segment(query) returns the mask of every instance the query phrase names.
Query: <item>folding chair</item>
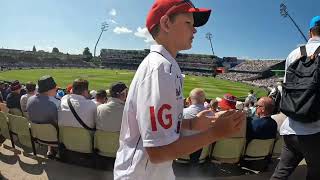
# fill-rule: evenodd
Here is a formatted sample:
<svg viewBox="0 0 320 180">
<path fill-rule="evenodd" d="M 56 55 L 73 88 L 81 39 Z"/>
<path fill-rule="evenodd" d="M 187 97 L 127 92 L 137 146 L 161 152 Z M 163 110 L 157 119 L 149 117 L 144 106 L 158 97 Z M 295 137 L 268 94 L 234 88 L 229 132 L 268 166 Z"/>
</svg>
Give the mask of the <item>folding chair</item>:
<svg viewBox="0 0 320 180">
<path fill-rule="evenodd" d="M 96 153 L 102 156 L 115 158 L 116 157 L 116 153 L 119 147 L 119 137 L 120 133 L 118 132 L 110 132 L 99 130 L 98 129 L 95 133 L 94 138 L 94 148 Z"/>
<path fill-rule="evenodd" d="M 59 148 L 60 160 L 67 163 L 76 164 L 81 166 L 90 167 L 94 167 L 95 165 L 95 156 L 93 152 L 93 132 L 83 128 L 73 127 L 60 126 L 59 129 Z"/>
<path fill-rule="evenodd" d="M 267 168 L 269 163 L 271 159 L 272 147 L 273 149 L 275 139 L 264 139 L 266 140 L 258 139 L 252 139 L 247 145 L 241 165 L 247 167 L 251 169 L 263 171 Z"/>
<path fill-rule="evenodd" d="M 210 153 L 211 145 L 210 145 L 208 146 L 207 146 L 203 148 L 202 149 L 201 155 L 200 155 L 198 163 L 204 163 L 207 159 Z M 175 160 L 175 162 L 179 163 L 186 164 L 190 163 L 190 155 L 187 155 L 183 156 Z"/>
<path fill-rule="evenodd" d="M 36 143 L 53 147 L 58 147 L 59 142 L 58 141 L 58 133 L 56 127 L 55 127 L 51 124 L 43 124 L 31 123 L 31 129 L 32 139 L 32 143 Z"/>
<path fill-rule="evenodd" d="M 17 108 L 9 108 L 9 113 L 13 115 L 19 116 L 23 116 L 23 114 L 21 110 Z"/>
<path fill-rule="evenodd" d="M 68 151 L 69 150 L 82 153 L 92 153 L 93 151 L 93 138 L 91 132 L 83 128 L 72 127 L 60 126 L 59 129 L 59 137 L 60 143 L 62 143 L 65 147 Z"/>
<path fill-rule="evenodd" d="M 7 115 L 9 122 L 9 132 L 12 136 L 13 135 L 17 136 L 18 140 L 22 145 L 32 148 L 34 155 L 36 155 L 35 147 L 33 143 L 32 142 L 31 131 L 30 127 L 31 125 L 30 123 L 25 117 L 13 115 L 11 114 L 7 114 Z"/>
<path fill-rule="evenodd" d="M 12 140 L 11 141 L 12 147 L 15 148 L 13 141 L 13 139 L 10 133 L 9 132 L 9 124 L 7 114 L 1 111 L 0 111 L 0 133 L 4 138 Z"/>
<path fill-rule="evenodd" d="M 221 163 L 232 164 L 237 164 L 240 160 L 243 153 L 245 147 L 246 139 L 243 137 L 232 137 L 234 138 L 229 138 L 218 141 L 213 145 L 211 155 L 211 162 L 221 164 Z"/>
</svg>

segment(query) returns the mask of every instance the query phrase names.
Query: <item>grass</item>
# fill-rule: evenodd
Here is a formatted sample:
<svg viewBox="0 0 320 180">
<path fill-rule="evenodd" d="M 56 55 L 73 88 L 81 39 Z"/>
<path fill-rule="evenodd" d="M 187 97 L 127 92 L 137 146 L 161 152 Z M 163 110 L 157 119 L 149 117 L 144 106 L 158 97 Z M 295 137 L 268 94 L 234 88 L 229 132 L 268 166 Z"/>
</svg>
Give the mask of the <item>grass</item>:
<svg viewBox="0 0 320 180">
<path fill-rule="evenodd" d="M 49 75 L 53 76 L 57 83 L 59 87 L 65 88 L 69 84 L 75 79 L 80 77 L 85 79 L 89 81 L 89 89 L 108 89 L 111 83 L 121 81 L 129 85 L 134 75 L 135 71 L 123 70 L 97 69 L 32 69 L 30 70 L 13 70 L 0 73 L 0 80 L 18 80 L 24 83 L 28 81 L 36 82 L 41 76 L 45 75 Z M 187 75 L 184 82 L 184 96 L 187 97 L 189 93 L 192 89 L 197 87 L 202 88 L 206 91 L 208 98 L 222 97 L 226 93 L 230 93 L 238 97 L 247 96 L 248 91 L 252 89 L 256 92 L 259 97 L 266 95 L 266 91 L 262 89 L 241 83 L 224 80 L 216 79 L 212 77 L 207 77 L 195 76 Z"/>
</svg>

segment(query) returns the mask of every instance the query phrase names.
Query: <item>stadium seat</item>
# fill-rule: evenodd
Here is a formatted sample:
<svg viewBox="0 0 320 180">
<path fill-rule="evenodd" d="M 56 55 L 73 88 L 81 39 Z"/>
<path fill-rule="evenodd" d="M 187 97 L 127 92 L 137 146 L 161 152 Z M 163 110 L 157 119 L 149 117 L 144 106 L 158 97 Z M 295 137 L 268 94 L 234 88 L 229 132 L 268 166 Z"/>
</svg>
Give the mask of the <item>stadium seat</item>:
<svg viewBox="0 0 320 180">
<path fill-rule="evenodd" d="M 4 138 L 9 139 L 11 140 L 13 148 L 14 146 L 14 144 L 10 135 L 9 130 L 9 126 L 8 122 L 9 124 L 8 119 L 6 113 L 2 112 L 1 110 L 0 112 L 0 133 Z"/>
<path fill-rule="evenodd" d="M 246 139 L 243 137 L 234 137 L 232 138 L 224 139 L 216 142 L 213 147 L 211 155 L 211 162 L 215 163 L 219 163 L 236 164 L 239 162 L 242 155 L 245 147 Z"/>
<path fill-rule="evenodd" d="M 58 147 L 59 142 L 58 141 L 58 134 L 57 130 L 53 125 L 49 124 L 41 124 L 31 123 L 31 129 L 32 139 L 32 143 L 36 143 L 46 145 L 53 147 Z M 35 153 L 36 155 L 36 152 Z"/>
<path fill-rule="evenodd" d="M 258 139 L 254 139 L 250 141 L 247 146 L 244 155 L 244 160 L 259 160 L 263 159 L 269 155 L 271 154 L 272 148 L 274 144 L 275 139 L 268 139 L 264 140 Z"/>
<path fill-rule="evenodd" d="M 20 109 L 16 108 L 9 108 L 9 113 L 17 116 L 23 116 L 22 111 Z"/>
<path fill-rule="evenodd" d="M 94 139 L 94 148 L 97 153 L 98 154 L 102 156 L 111 157 L 116 157 L 116 153 L 119 147 L 119 137 L 120 133 L 118 132 L 109 132 L 98 130 L 95 132 Z"/>
<path fill-rule="evenodd" d="M 90 131 L 87 130 L 83 128 L 72 127 L 60 126 L 59 129 L 59 137 L 60 143 L 62 143 L 65 147 L 68 151 L 69 150 L 82 153 L 92 153 L 93 151 L 93 136 Z"/>
<path fill-rule="evenodd" d="M 36 154 L 35 152 L 35 148 L 33 145 L 31 135 L 31 131 L 30 127 L 31 125 L 30 123 L 25 117 L 13 115 L 11 114 L 7 114 L 9 122 L 9 133 L 18 137 L 18 141 L 24 146 L 32 148 L 33 150 L 34 155 Z"/>
<path fill-rule="evenodd" d="M 241 166 L 244 167 L 254 170 L 260 171 L 264 171 L 266 170 L 271 159 L 271 155 L 274 144 L 275 139 L 268 139 L 264 140 L 258 139 L 253 139 L 248 143 L 242 160 L 241 161 Z"/>
<path fill-rule="evenodd" d="M 200 156 L 199 159 L 198 163 L 204 163 L 209 155 L 210 153 L 211 145 L 208 146 L 203 148 Z M 181 163 L 185 164 L 190 163 L 190 155 L 185 155 L 187 156 L 183 156 L 175 160 L 175 162 L 180 163 Z"/>
<path fill-rule="evenodd" d="M 272 154 L 272 158 L 276 158 L 280 157 L 283 143 L 283 138 L 282 136 L 278 136 L 278 137 L 275 142 Z"/>
</svg>

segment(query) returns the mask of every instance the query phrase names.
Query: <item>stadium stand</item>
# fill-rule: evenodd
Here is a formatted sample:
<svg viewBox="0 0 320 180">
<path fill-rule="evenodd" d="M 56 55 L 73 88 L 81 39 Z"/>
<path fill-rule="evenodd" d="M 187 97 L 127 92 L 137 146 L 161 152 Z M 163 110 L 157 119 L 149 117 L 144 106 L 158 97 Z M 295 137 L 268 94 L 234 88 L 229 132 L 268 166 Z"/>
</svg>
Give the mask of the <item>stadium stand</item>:
<svg viewBox="0 0 320 180">
<path fill-rule="evenodd" d="M 36 52 L 19 50 L 5 49 L 0 49 L 0 64 L 1 70 L 8 69 L 34 68 L 47 68 L 66 67 L 89 68 L 95 67 L 93 64 L 83 61 L 83 55 L 72 55 L 60 53 L 51 53 L 40 51 Z"/>
<path fill-rule="evenodd" d="M 106 49 L 102 49 L 100 55 L 102 62 L 102 67 L 106 68 L 125 69 L 136 70 L 141 62 L 147 55 L 150 51 L 146 49 L 144 50 L 124 50 Z M 176 59 L 182 71 L 187 74 L 206 75 L 206 76 L 213 75 L 215 69 L 217 60 L 220 59 L 219 57 L 210 55 L 190 54 L 183 54 L 179 53 Z"/>
<path fill-rule="evenodd" d="M 267 59 L 265 60 L 246 60 L 232 68 L 229 69 L 229 72 L 217 75 L 217 78 L 224 79 L 237 82 L 242 82 L 256 86 L 261 87 L 268 87 L 275 84 L 275 83 L 279 81 L 279 77 L 276 75 L 274 71 L 279 71 L 283 70 L 285 65 L 285 61 L 283 60 L 271 60 Z"/>
</svg>

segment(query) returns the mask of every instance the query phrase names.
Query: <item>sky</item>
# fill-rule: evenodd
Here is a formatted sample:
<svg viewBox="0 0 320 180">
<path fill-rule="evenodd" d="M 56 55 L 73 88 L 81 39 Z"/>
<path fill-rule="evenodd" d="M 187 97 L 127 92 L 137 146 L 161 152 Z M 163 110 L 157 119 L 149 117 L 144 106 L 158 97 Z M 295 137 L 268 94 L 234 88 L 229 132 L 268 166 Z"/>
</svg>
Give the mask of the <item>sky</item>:
<svg viewBox="0 0 320 180">
<path fill-rule="evenodd" d="M 21 0 L 0 0 L 0 48 L 31 50 L 34 44 L 37 49 L 51 52 L 52 48 L 56 47 L 62 52 L 72 54 L 82 54 L 84 47 L 89 47 L 92 53 L 100 32 L 101 25 L 104 21 L 109 24 L 108 30 L 104 32 L 96 50 L 98 55 L 101 48 L 116 49 L 147 49 L 152 44 L 152 40 L 145 27 L 146 16 L 154 0 L 33 0 L 29 1 Z M 193 41 L 193 48 L 182 53 L 212 54 L 209 40 L 205 36 L 209 31 L 213 36 L 212 41 L 215 54 L 220 57 L 233 57 L 253 59 L 284 59 L 294 48 L 306 42 L 302 37 L 289 18 L 285 18 L 280 15 L 280 3 L 284 2 L 287 6 L 289 13 L 308 38 L 309 23 L 312 17 L 319 14 L 320 0 L 286 0 L 192 0 L 196 7 L 203 7 L 212 9 L 213 11 L 208 22 L 205 26 L 197 28 L 197 32 Z"/>
</svg>

